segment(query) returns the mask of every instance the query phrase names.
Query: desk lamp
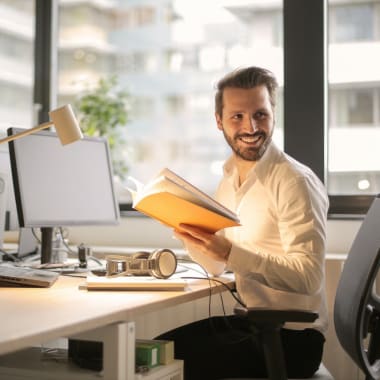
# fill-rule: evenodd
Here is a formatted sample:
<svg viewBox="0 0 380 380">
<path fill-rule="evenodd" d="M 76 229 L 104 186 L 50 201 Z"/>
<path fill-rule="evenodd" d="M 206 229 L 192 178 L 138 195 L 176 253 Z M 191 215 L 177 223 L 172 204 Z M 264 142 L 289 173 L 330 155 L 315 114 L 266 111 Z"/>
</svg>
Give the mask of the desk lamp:
<svg viewBox="0 0 380 380">
<path fill-rule="evenodd" d="M 68 104 L 57 109 L 50 111 L 49 114 L 51 121 L 41 124 L 35 127 L 7 137 L 0 140 L 0 144 L 11 141 L 29 135 L 33 133 L 47 128 L 53 125 L 55 126 L 55 129 L 62 145 L 64 145 L 80 140 L 83 136 L 78 123 L 72 110 L 71 106 Z"/>
</svg>

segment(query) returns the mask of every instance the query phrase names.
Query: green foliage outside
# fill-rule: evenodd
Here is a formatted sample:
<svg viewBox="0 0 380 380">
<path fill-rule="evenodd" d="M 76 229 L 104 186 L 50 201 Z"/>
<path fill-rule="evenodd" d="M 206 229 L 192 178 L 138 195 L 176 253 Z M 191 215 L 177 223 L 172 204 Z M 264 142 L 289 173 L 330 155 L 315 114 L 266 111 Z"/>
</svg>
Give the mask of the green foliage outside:
<svg viewBox="0 0 380 380">
<path fill-rule="evenodd" d="M 118 176 L 121 180 L 125 179 L 128 169 L 123 155 L 126 145 L 126 141 L 123 136 L 123 130 L 128 121 L 128 107 L 129 95 L 126 91 L 117 89 L 117 76 L 112 76 L 105 79 L 100 79 L 96 88 L 87 91 L 76 100 L 75 105 L 80 126 L 84 134 L 90 136 L 101 136 L 107 138 L 110 146 L 114 174 Z"/>
</svg>

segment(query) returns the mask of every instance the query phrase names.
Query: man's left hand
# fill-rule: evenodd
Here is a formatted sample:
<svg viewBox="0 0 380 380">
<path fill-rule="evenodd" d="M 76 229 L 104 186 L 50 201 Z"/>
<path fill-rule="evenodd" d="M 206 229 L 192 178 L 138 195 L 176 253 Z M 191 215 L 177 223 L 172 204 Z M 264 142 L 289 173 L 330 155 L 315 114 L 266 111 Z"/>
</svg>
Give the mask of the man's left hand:
<svg viewBox="0 0 380 380">
<path fill-rule="evenodd" d="M 190 225 L 184 224 L 180 224 L 181 230 L 174 230 L 174 236 L 183 241 L 187 245 L 192 248 L 197 250 L 218 261 L 227 262 L 230 252 L 232 245 L 230 241 L 223 236 L 212 233 L 207 232 L 197 227 Z"/>
</svg>

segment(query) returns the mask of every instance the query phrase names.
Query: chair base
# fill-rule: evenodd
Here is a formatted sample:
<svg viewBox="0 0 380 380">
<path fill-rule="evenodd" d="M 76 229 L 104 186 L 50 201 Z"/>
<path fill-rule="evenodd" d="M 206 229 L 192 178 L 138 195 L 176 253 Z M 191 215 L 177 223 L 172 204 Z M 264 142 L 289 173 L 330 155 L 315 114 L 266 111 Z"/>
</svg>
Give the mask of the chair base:
<svg viewBox="0 0 380 380">
<path fill-rule="evenodd" d="M 319 369 L 314 375 L 311 379 L 314 380 L 334 380 L 333 376 L 331 374 L 323 364 L 321 364 Z"/>
</svg>

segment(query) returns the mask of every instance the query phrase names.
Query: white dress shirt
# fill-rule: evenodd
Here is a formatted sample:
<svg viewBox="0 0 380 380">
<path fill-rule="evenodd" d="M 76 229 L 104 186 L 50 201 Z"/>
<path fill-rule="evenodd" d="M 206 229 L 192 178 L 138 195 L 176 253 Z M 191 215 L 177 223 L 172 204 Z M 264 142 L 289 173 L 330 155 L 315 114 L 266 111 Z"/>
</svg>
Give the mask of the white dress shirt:
<svg viewBox="0 0 380 380">
<path fill-rule="evenodd" d="M 263 156 L 249 172 L 244 183 L 240 186 L 233 156 L 224 165 L 224 176 L 217 190 L 216 199 L 224 205 L 237 213 L 242 226 L 228 228 L 221 232 L 233 243 L 227 264 L 215 261 L 198 252 L 188 253 L 210 273 L 217 276 L 226 268 L 234 272 L 238 292 L 243 302 L 248 306 L 281 309 L 305 309 L 319 312 L 319 319 L 313 324 L 286 324 L 287 328 L 301 329 L 307 327 L 313 327 L 324 333 L 327 327 L 327 314 L 325 290 L 325 233 L 328 207 L 328 198 L 323 184 L 311 170 L 283 152 L 272 142 Z"/>
</svg>

